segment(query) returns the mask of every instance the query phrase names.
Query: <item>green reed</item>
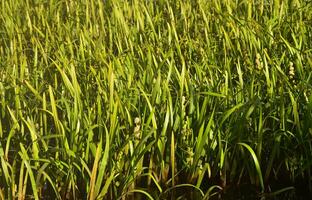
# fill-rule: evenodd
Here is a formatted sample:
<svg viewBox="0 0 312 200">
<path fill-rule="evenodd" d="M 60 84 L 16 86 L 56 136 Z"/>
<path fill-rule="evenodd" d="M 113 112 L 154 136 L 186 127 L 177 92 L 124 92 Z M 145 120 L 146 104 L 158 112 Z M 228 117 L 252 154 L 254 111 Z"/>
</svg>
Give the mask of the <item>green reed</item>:
<svg viewBox="0 0 312 200">
<path fill-rule="evenodd" d="M 69 1 L 16 0 L 0 2 L 0 161 L 0 199 L 48 198 L 129 199 L 140 195 L 150 199 L 175 199 L 183 196 L 180 190 L 191 190 L 189 198 L 207 199 L 234 184 L 250 183 L 258 188 L 259 194 L 266 196 L 288 191 L 290 187 L 268 194 L 271 182 L 286 174 L 291 183 L 301 177 L 308 179 L 311 190 L 311 127 L 312 113 L 311 72 L 311 35 L 312 5 L 308 1 L 288 0 L 269 1 L 199 0 L 186 2 L 182 1 L 113 0 Z"/>
</svg>

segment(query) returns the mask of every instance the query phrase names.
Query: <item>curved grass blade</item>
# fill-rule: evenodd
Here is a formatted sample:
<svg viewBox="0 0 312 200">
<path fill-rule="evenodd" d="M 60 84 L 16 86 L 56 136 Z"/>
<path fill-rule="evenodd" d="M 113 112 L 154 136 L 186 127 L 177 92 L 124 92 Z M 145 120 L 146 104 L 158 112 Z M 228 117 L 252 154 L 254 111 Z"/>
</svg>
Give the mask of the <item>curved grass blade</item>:
<svg viewBox="0 0 312 200">
<path fill-rule="evenodd" d="M 259 162 L 255 153 L 253 150 L 248 144 L 244 143 L 239 143 L 237 144 L 241 145 L 247 149 L 251 155 L 253 159 L 256 169 L 256 170 L 258 174 L 259 179 L 261 188 L 261 191 L 264 192 L 264 184 L 261 170 Z"/>
<path fill-rule="evenodd" d="M 122 197 L 120 197 L 116 200 L 124 199 L 122 198 L 128 194 L 133 193 L 140 193 L 145 195 L 148 199 L 153 200 L 155 199 L 150 195 L 150 194 L 143 190 L 135 189 L 130 191 L 129 191 L 121 196 Z"/>
<path fill-rule="evenodd" d="M 180 185 L 176 185 L 174 186 L 169 188 L 162 193 L 161 196 L 166 193 L 172 190 L 183 187 L 190 187 L 195 189 L 200 192 L 200 193 L 203 198 L 205 196 L 202 190 L 198 187 L 194 185 L 190 184 L 178 184 Z"/>
<path fill-rule="evenodd" d="M 206 193 L 203 198 L 203 200 L 207 200 L 211 197 L 218 193 L 219 192 L 210 193 L 215 189 L 223 190 L 221 189 L 223 188 L 217 185 L 214 185 L 210 187 Z"/>
</svg>

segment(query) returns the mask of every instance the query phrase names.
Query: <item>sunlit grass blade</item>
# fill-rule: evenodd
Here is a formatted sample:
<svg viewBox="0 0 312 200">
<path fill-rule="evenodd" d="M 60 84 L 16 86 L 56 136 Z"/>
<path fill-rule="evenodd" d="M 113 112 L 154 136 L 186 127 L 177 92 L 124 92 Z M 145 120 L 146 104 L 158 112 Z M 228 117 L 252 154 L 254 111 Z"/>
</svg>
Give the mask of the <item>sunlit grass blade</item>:
<svg viewBox="0 0 312 200">
<path fill-rule="evenodd" d="M 21 152 L 19 152 L 19 154 L 22 159 L 22 161 L 25 165 L 27 169 L 27 172 L 25 173 L 28 173 L 30 179 L 31 185 L 33 192 L 33 197 L 35 200 L 39 200 L 38 191 L 35 179 L 34 174 L 32 170 L 32 168 L 29 162 L 30 160 L 29 158 L 26 150 L 22 144 L 20 144 Z"/>
<path fill-rule="evenodd" d="M 97 146 L 95 157 L 91 174 L 90 181 L 90 190 L 88 196 L 89 198 L 87 199 L 92 200 L 96 199 L 96 195 L 97 195 L 95 190 L 96 188 L 96 183 L 97 175 L 99 171 L 99 162 L 101 157 L 102 151 L 102 140 L 100 140 L 99 144 Z"/>
</svg>

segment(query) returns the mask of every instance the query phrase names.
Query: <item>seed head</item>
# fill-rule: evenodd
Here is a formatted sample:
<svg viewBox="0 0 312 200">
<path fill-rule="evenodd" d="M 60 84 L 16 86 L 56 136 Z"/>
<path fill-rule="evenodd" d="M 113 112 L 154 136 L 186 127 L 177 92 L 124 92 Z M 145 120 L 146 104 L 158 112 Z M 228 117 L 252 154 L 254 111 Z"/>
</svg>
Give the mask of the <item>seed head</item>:
<svg viewBox="0 0 312 200">
<path fill-rule="evenodd" d="M 295 74 L 295 70 L 292 62 L 290 62 L 289 65 L 289 75 L 290 79 L 293 79 Z"/>
<path fill-rule="evenodd" d="M 256 56 L 256 61 L 255 59 L 257 69 L 260 70 L 261 70 L 263 66 L 262 67 L 261 57 L 259 53 L 257 53 Z"/>
<path fill-rule="evenodd" d="M 134 123 L 137 125 L 141 123 L 139 122 L 141 122 L 139 117 L 136 117 L 134 121 Z"/>
</svg>

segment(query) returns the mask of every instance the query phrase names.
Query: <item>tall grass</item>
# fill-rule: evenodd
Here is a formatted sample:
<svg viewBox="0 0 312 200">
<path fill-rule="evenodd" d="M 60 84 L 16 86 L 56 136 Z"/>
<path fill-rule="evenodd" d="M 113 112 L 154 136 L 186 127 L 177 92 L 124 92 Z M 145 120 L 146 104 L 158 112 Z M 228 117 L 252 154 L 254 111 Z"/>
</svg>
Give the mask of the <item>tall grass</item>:
<svg viewBox="0 0 312 200">
<path fill-rule="evenodd" d="M 208 199 L 228 186 L 249 183 L 257 187 L 259 194 L 265 195 L 270 192 L 271 184 L 284 176 L 290 184 L 301 178 L 307 181 L 311 191 L 312 111 L 311 77 L 312 61 L 312 4 L 308 1 L 285 0 L 275 1 L 253 1 L 215 0 L 177 1 L 111 0 L 69 1 L 15 0 L 0 2 L 0 161 L 0 198 L 5 199 L 49 198 L 64 199 L 123 199 L 136 198 L 141 195 L 149 199 L 174 199 L 179 197 Z M 286 187 L 283 192 L 293 187 Z"/>
</svg>

